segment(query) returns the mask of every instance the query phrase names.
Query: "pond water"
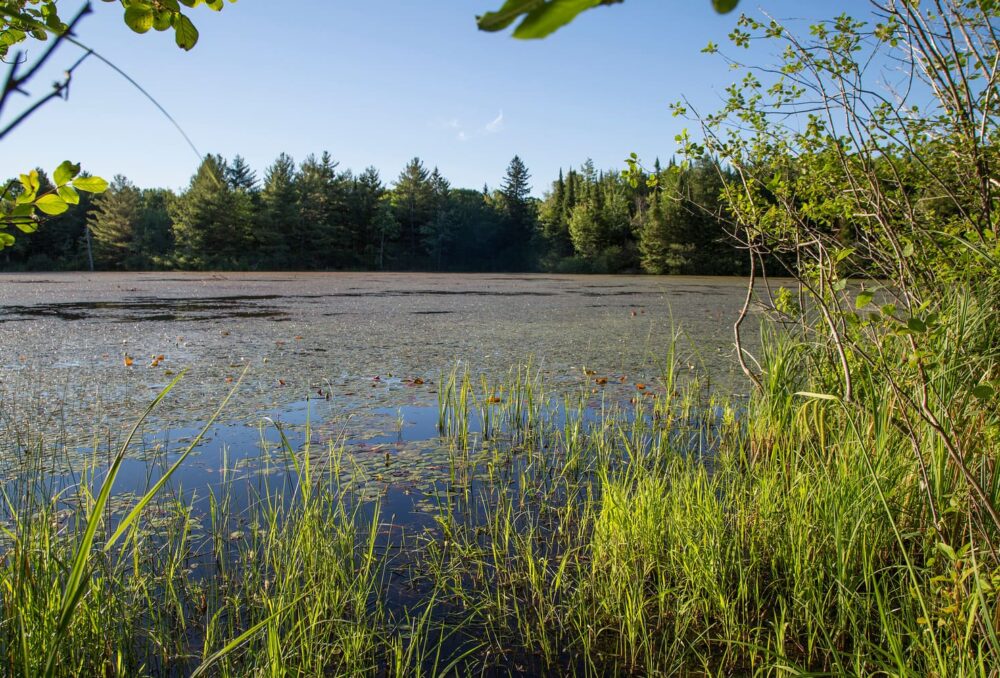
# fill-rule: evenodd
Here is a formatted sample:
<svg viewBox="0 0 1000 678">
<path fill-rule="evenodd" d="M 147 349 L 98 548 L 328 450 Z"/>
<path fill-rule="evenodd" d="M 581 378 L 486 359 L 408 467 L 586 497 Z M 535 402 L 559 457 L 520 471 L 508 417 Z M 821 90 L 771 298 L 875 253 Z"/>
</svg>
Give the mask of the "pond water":
<svg viewBox="0 0 1000 678">
<path fill-rule="evenodd" d="M 698 379 L 701 394 L 739 395 L 746 388 L 734 365 L 731 324 L 744 300 L 745 284 L 738 279 L 678 277 L 384 274 L 150 274 L 0 275 L 0 485 L 9 496 L 23 496 L 25 479 L 45 478 L 44 496 L 59 496 L 59 514 L 69 522 L 80 503 L 80 482 L 98 483 L 133 423 L 163 388 L 182 373 L 183 377 L 150 415 L 132 442 L 116 483 L 111 522 L 179 458 L 232 389 L 232 399 L 148 511 L 147 523 L 155 532 L 158 514 L 169 520 L 171 500 L 193 505 L 196 526 L 210 511 L 210 496 L 227 498 L 229 513 L 222 533 L 242 540 L 251 506 L 264 494 L 292 502 L 297 486 L 293 465 L 308 457 L 319 467 L 337 457 L 337 491 L 364 514 L 377 498 L 382 519 L 377 547 L 399 568 L 404 533 L 434 536 L 443 501 L 471 524 L 498 490 L 495 473 L 502 466 L 513 492 L 525 481 L 544 485 L 556 459 L 547 454 L 520 456 L 522 412 L 511 403 L 514 382 L 526 383 L 547 425 L 531 429 L 531 447 L 546 449 L 544 437 L 574 417 L 585 424 L 598 422 L 612 410 L 634 418 L 649 397 L 672 387 L 663 380 L 673 342 L 679 381 Z M 453 436 L 442 435 L 440 401 L 447 395 L 454 415 L 457 387 L 466 376 L 474 392 L 467 427 L 474 442 L 457 454 Z M 711 447 L 711 410 L 703 408 L 689 427 L 676 426 L 677 447 L 700 453 Z M 386 604 L 404 613 L 421 598 L 420 577 L 391 578 Z M 210 572 L 209 547 L 194 552 L 190 567 Z M 747 323 L 747 347 L 756 346 L 753 321 Z M 456 477 L 456 454 L 463 455 L 461 477 Z"/>
<path fill-rule="evenodd" d="M 186 375 L 149 419 L 126 464 L 122 489 L 139 489 L 159 472 L 149 466 L 179 452 L 243 375 L 235 395 L 177 479 L 189 488 L 215 483 L 225 461 L 250 470 L 262 449 L 278 441 L 276 421 L 301 448 L 307 419 L 315 442 L 342 441 L 355 459 L 383 459 L 386 448 L 403 457 L 406 480 L 435 464 L 439 383 L 448 373 L 469 371 L 474 383 L 502 381 L 512 368 L 528 364 L 554 394 L 589 394 L 591 408 L 634 398 L 638 383 L 655 393 L 675 334 L 682 371 L 707 375 L 712 387 L 728 395 L 745 387 L 735 372 L 730 325 L 743 301 L 744 285 L 739 279 L 690 277 L 409 274 L 208 274 L 154 273 L 146 274 L 0 275 L 0 463 L 7 479 L 40 459 L 73 482 L 81 464 L 112 454 L 149 401 L 183 369 Z"/>
</svg>

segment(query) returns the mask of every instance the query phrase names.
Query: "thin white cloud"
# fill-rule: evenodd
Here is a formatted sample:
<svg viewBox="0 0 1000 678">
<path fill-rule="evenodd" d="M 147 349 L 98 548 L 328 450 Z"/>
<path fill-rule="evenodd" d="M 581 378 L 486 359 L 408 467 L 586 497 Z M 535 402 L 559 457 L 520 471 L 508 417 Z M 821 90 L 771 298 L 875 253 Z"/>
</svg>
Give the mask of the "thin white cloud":
<svg viewBox="0 0 1000 678">
<path fill-rule="evenodd" d="M 492 134 L 498 133 L 503 129 L 504 121 L 504 115 L 502 109 L 495 119 L 485 126 L 485 132 Z"/>
<path fill-rule="evenodd" d="M 472 130 L 468 130 L 460 122 L 457 118 L 441 121 L 438 126 L 442 129 L 449 130 L 455 134 L 455 139 L 461 142 L 466 142 L 479 137 L 500 133 L 504 129 L 505 119 L 502 109 L 495 118 L 489 122 Z"/>
</svg>

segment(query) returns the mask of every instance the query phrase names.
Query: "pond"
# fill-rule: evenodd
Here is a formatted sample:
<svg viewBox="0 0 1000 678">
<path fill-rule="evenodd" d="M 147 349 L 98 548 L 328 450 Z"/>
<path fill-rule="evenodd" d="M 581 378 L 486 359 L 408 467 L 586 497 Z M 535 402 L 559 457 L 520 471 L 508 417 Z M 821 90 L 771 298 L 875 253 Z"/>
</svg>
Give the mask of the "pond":
<svg viewBox="0 0 1000 678">
<path fill-rule="evenodd" d="M 68 525 L 85 497 L 77 489 L 87 478 L 98 483 L 129 429 L 160 390 L 183 372 L 183 377 L 146 420 L 129 449 L 116 484 L 111 524 L 185 452 L 231 389 L 234 394 L 153 506 L 147 528 L 169 523 L 171 501 L 192 507 L 194 543 L 210 513 L 216 530 L 236 543 L 245 540 L 251 508 L 265 496 L 286 506 L 296 501 L 304 458 L 329 475 L 340 499 L 360 510 L 360 522 L 379 514 L 377 547 L 394 573 L 407 561 L 404 534 L 441 539 L 442 511 L 476 532 L 500 496 L 542 492 L 548 505 L 568 501 L 570 495 L 550 482 L 554 468 L 563 474 L 571 459 L 522 454 L 528 448 L 549 450 L 546 437 L 616 417 L 617 424 L 656 416 L 642 407 L 696 379 L 703 396 L 687 427 L 673 425 L 671 442 L 696 453 L 710 448 L 711 392 L 730 396 L 746 390 L 733 361 L 731 325 L 746 295 L 742 280 L 684 277 L 384 274 L 149 274 L 0 275 L 0 427 L 2 480 L 9 495 L 23 494 L 24 478 L 45 478 L 47 496 L 58 496 L 57 516 Z M 387 607 L 407 617 L 426 597 L 420 576 L 384 576 Z M 208 576 L 219 547 L 195 548 L 186 562 L 193 578 Z M 649 428 L 635 429 L 627 443 L 639 447 L 655 444 Z M 219 497 L 225 497 L 225 519 L 218 525 Z M 748 345 L 754 346 L 753 322 L 748 323 Z M 581 479 L 573 491 L 590 486 Z"/>
<path fill-rule="evenodd" d="M 743 300 L 744 284 L 738 279 L 675 277 L 376 274 L 150 274 L 0 275 L 0 392 L 7 426 L 94 433 L 94 425 L 120 432 L 181 369 L 189 370 L 170 399 L 154 415 L 174 426 L 191 427 L 205 420 L 248 364 L 249 373 L 222 418 L 256 427 L 263 415 L 281 420 L 286 411 L 293 417 L 307 398 L 324 400 L 318 412 L 328 423 L 336 413 L 365 421 L 347 424 L 348 436 L 356 439 L 385 426 L 385 410 L 436 405 L 436 382 L 457 367 L 494 378 L 530 361 L 553 387 L 580 386 L 589 371 L 628 383 L 653 382 L 660 376 L 673 333 L 681 332 L 678 349 L 685 364 L 709 372 L 723 391 L 743 390 L 742 380 L 733 378 L 731 324 Z"/>
</svg>

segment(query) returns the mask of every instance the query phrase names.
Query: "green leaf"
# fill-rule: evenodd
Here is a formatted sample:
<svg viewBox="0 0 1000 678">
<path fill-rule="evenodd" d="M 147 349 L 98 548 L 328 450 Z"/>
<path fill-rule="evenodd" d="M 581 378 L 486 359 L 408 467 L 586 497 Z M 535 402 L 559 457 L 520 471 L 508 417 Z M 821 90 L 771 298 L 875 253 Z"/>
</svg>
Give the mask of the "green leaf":
<svg viewBox="0 0 1000 678">
<path fill-rule="evenodd" d="M 36 232 L 38 228 L 38 222 L 33 219 L 26 219 L 22 218 L 13 222 L 16 227 L 22 232 L 28 234 Z"/>
<path fill-rule="evenodd" d="M 76 189 L 91 193 L 102 193 L 108 189 L 108 182 L 101 177 L 93 176 L 89 177 L 81 177 L 77 178 L 73 181 L 73 185 Z"/>
<path fill-rule="evenodd" d="M 913 256 L 914 252 L 914 247 L 912 243 L 907 243 L 904 247 L 902 251 L 902 257 L 907 258 Z"/>
<path fill-rule="evenodd" d="M 135 32 L 140 34 L 148 32 L 153 27 L 154 21 L 154 12 L 151 6 L 144 4 L 133 4 L 126 8 L 124 19 L 125 23 Z"/>
<path fill-rule="evenodd" d="M 949 560 L 953 562 L 957 560 L 957 556 L 953 548 L 949 545 L 942 542 L 936 544 L 937 549 L 947 556 Z"/>
<path fill-rule="evenodd" d="M 61 214 L 67 211 L 69 206 L 65 200 L 55 194 L 48 194 L 38 198 L 35 202 L 37 208 L 46 214 L 53 216 Z"/>
<path fill-rule="evenodd" d="M 833 395 L 823 393 L 803 391 L 794 393 L 796 396 L 805 397 L 805 398 L 838 402 L 839 402 L 839 398 Z"/>
<path fill-rule="evenodd" d="M 986 383 L 978 385 L 972 389 L 972 394 L 977 398 L 984 401 L 992 399 L 996 392 L 993 386 Z"/>
<path fill-rule="evenodd" d="M 573 20 L 582 12 L 603 3 L 599 0 L 560 0 L 547 3 L 529 12 L 515 30 L 513 36 L 520 39 L 537 39 L 544 38 Z"/>
<path fill-rule="evenodd" d="M 63 186 L 79 174 L 81 165 L 72 163 L 68 160 L 61 163 L 55 170 L 53 174 L 53 180 L 56 186 Z"/>
<path fill-rule="evenodd" d="M 859 310 L 864 308 L 870 304 L 874 296 L 872 292 L 868 291 L 864 291 L 859 293 L 856 299 L 855 306 Z"/>
<path fill-rule="evenodd" d="M 177 45 L 185 50 L 189 50 L 193 48 L 197 42 L 199 37 L 199 33 L 188 17 L 178 13 L 174 18 L 173 24 L 175 32 L 175 40 Z"/>
<path fill-rule="evenodd" d="M 14 244 L 15 240 L 14 236 L 6 232 L 0 231 L 0 249 L 7 246 L 11 246 Z"/>
<path fill-rule="evenodd" d="M 926 331 L 927 327 L 924 321 L 920 319 L 915 317 L 911 317 L 907 322 L 907 328 L 911 331 L 917 333 L 922 333 Z"/>
<path fill-rule="evenodd" d="M 80 200 L 78 192 L 71 186 L 66 185 L 57 187 L 57 195 L 70 205 L 78 205 Z"/>
<path fill-rule="evenodd" d="M 487 13 L 477 18 L 477 24 L 480 30 L 491 32 L 503 30 L 513 23 L 520 16 L 543 4 L 543 0 L 507 0 L 499 10 Z"/>
<path fill-rule="evenodd" d="M 23 196 L 32 196 L 26 199 L 27 201 L 31 201 L 41 186 L 38 174 L 36 170 L 32 170 L 29 174 L 21 174 L 19 178 L 24 190 Z"/>
<path fill-rule="evenodd" d="M 172 24 L 173 16 L 174 16 L 172 12 L 168 10 L 163 10 L 156 13 L 154 17 L 153 26 L 154 30 L 159 31 L 164 31 L 170 28 Z"/>
<path fill-rule="evenodd" d="M 739 0 L 712 0 L 712 4 L 714 8 L 718 13 L 723 14 L 728 13 L 735 9 L 738 4 Z"/>
</svg>

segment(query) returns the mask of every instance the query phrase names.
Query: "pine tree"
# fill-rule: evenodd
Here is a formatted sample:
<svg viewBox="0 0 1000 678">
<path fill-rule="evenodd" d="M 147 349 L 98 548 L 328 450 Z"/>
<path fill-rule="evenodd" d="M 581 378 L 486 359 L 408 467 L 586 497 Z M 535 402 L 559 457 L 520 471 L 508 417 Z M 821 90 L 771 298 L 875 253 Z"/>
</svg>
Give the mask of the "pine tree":
<svg viewBox="0 0 1000 678">
<path fill-rule="evenodd" d="M 547 251 L 545 257 L 548 262 L 546 266 L 551 268 L 562 258 L 573 255 L 573 247 L 568 228 L 568 220 L 566 214 L 566 207 L 569 183 L 565 179 L 561 167 L 557 181 L 553 184 L 553 188 L 542 203 L 539 212 L 539 222 L 545 242 Z"/>
<path fill-rule="evenodd" d="M 95 264 L 103 268 L 122 269 L 134 264 L 139 246 L 138 240 L 140 221 L 142 217 L 142 198 L 139 190 L 123 175 L 116 175 L 106 192 L 97 196 L 94 201 L 94 208 L 90 213 L 87 221 L 92 237 L 92 242 Z"/>
<path fill-rule="evenodd" d="M 571 168 L 568 173 L 567 179 L 566 194 L 563 211 L 563 220 L 568 223 L 571 214 L 577 203 L 577 189 L 578 177 L 574 170 Z"/>
<path fill-rule="evenodd" d="M 525 165 L 518 155 L 514 155 L 508 166 L 499 193 L 499 205 L 505 221 L 506 257 L 508 267 L 518 269 L 526 268 L 537 223 L 535 211 L 529 198 L 531 187 L 529 183 L 530 175 Z"/>
<path fill-rule="evenodd" d="M 201 269 L 216 268 L 237 268 L 246 265 L 251 223 L 251 206 L 247 197 L 232 190 L 225 179 L 227 167 L 221 156 L 208 155 L 192 179 L 187 191 L 171 204 L 177 263 L 180 267 Z"/>
<path fill-rule="evenodd" d="M 342 265 L 346 258 L 346 228 L 347 188 L 345 179 L 335 171 L 338 165 L 327 151 L 318 159 L 311 155 L 301 165 L 297 181 L 299 209 L 299 218 L 294 222 L 287 239 L 294 257 L 300 261 L 299 266 L 311 269 Z"/>
<path fill-rule="evenodd" d="M 600 221 L 600 215 L 593 200 L 587 199 L 577 204 L 572 211 L 568 226 L 573 245 L 576 252 L 585 258 L 592 259 L 598 255 L 603 245 L 603 227 Z"/>
<path fill-rule="evenodd" d="M 656 189 L 651 197 L 650 206 L 645 215 L 644 222 L 640 235 L 640 242 L 641 262 L 644 272 L 655 274 L 669 273 L 669 239 L 670 235 L 665 212 L 663 208 L 663 199 L 662 190 Z"/>
<path fill-rule="evenodd" d="M 256 174 L 241 155 L 236 155 L 226 169 L 226 179 L 230 187 L 236 191 L 242 191 L 248 194 L 256 194 L 259 190 L 259 183 Z"/>
<path fill-rule="evenodd" d="M 409 268 L 418 263 L 423 253 L 420 246 L 420 238 L 421 228 L 433 218 L 435 205 L 434 190 L 430 178 L 430 174 L 420 159 L 415 157 L 406 166 L 397 180 L 392 193 L 396 219 L 400 226 L 400 237 L 407 260 L 405 265 Z"/>
<path fill-rule="evenodd" d="M 161 268 L 168 265 L 169 256 L 173 252 L 174 244 L 171 219 L 169 213 L 169 206 L 176 197 L 173 192 L 167 189 L 145 189 L 141 191 L 142 203 L 142 211 L 139 224 L 139 249 L 142 268 Z"/>
<path fill-rule="evenodd" d="M 395 209 L 392 204 L 390 196 L 386 195 L 380 199 L 376 209 L 373 225 L 378 240 L 377 261 L 377 266 L 380 271 L 385 267 L 385 257 L 388 243 L 399 235 L 399 224 L 395 216 Z"/>
<path fill-rule="evenodd" d="M 450 184 L 440 173 L 436 166 L 429 177 L 434 205 L 434 215 L 430 220 L 420 226 L 421 244 L 423 249 L 431 258 L 436 269 L 441 270 L 444 260 L 448 254 L 449 246 L 453 239 L 457 226 L 449 209 Z"/>
<path fill-rule="evenodd" d="M 350 201 L 352 217 L 349 230 L 353 263 L 369 268 L 382 267 L 378 262 L 378 256 L 382 250 L 381 235 L 376 224 L 376 219 L 381 201 L 386 192 L 378 170 L 370 166 L 353 181 Z"/>
<path fill-rule="evenodd" d="M 301 216 L 299 208 L 298 179 L 294 161 L 289 155 L 282 152 L 265 173 L 265 180 L 261 195 L 261 205 L 255 233 L 257 262 L 259 266 L 267 268 L 297 268 L 296 254 L 292 251 L 290 233 L 297 232 L 301 225 Z"/>
</svg>

